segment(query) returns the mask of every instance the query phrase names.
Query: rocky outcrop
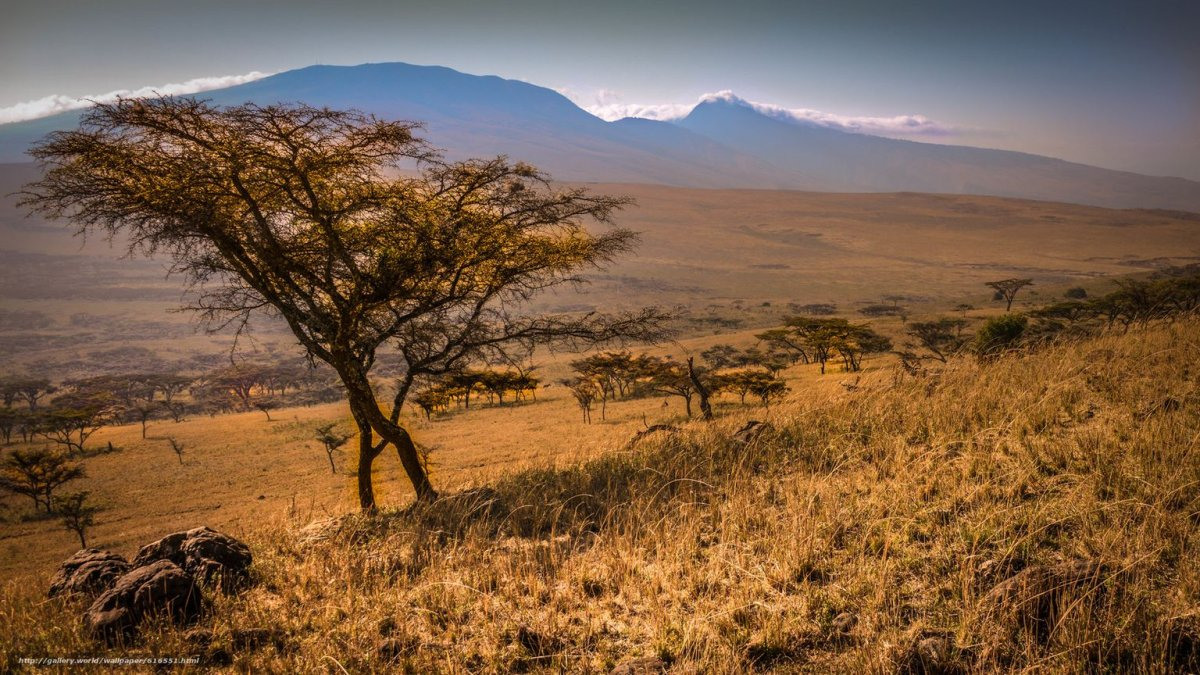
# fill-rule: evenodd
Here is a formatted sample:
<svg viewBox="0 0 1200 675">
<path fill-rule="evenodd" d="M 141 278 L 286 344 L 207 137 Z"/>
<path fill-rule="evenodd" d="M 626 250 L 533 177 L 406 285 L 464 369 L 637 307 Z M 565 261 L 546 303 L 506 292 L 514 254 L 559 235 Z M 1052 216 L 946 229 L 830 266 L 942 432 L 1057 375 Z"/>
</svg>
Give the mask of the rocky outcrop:
<svg viewBox="0 0 1200 675">
<path fill-rule="evenodd" d="M 135 568 L 160 560 L 169 560 L 200 581 L 219 584 L 225 587 L 231 587 L 246 581 L 252 558 L 249 548 L 239 540 L 206 527 L 171 534 L 141 548 L 132 563 Z"/>
<path fill-rule="evenodd" d="M 199 618 L 205 607 L 201 584 L 211 584 L 227 592 L 235 590 L 248 580 L 252 556 L 248 547 L 237 539 L 204 527 L 168 535 L 142 548 L 131 563 L 118 555 L 96 549 L 81 550 L 63 563 L 52 581 L 48 595 L 97 596 L 84 613 L 84 624 L 90 634 L 109 643 L 133 637 L 143 620 L 152 617 L 164 618 L 177 625 L 187 625 Z"/>
<path fill-rule="evenodd" d="M 118 578 L 130 571 L 132 565 L 123 557 L 114 553 L 93 548 L 87 548 L 79 551 L 63 562 L 51 581 L 48 596 L 53 597 L 65 595 L 96 596 L 110 589 Z"/>
<path fill-rule="evenodd" d="M 154 616 L 164 617 L 178 625 L 188 624 L 199 618 L 203 607 L 203 596 L 193 577 L 171 561 L 159 560 L 136 568 L 116 580 L 113 587 L 98 597 L 84 613 L 84 624 L 93 637 L 111 642 L 132 636 L 143 619 Z"/>
</svg>

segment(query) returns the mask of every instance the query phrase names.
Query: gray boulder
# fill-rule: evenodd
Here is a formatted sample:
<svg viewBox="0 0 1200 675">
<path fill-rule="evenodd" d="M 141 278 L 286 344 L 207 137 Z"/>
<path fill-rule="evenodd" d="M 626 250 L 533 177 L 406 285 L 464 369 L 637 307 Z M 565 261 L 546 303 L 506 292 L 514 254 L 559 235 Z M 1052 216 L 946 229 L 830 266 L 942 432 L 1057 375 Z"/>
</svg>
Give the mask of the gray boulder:
<svg viewBox="0 0 1200 675">
<path fill-rule="evenodd" d="M 141 548 L 133 560 L 133 566 L 137 568 L 155 561 L 169 560 L 197 579 L 206 582 L 216 582 L 226 589 L 246 581 L 252 558 L 249 548 L 239 540 L 206 527 L 201 527 L 183 532 L 173 533 Z"/>
<path fill-rule="evenodd" d="M 84 614 L 84 625 L 93 636 L 111 642 L 132 636 L 144 618 L 156 616 L 164 617 L 178 625 L 185 625 L 199 619 L 204 600 L 192 576 L 171 561 L 160 560 L 136 568 L 117 579 L 112 587 L 97 598 Z"/>
<path fill-rule="evenodd" d="M 112 587 L 116 579 L 130 571 L 131 566 L 124 557 L 114 553 L 93 548 L 88 548 L 79 551 L 63 562 L 52 579 L 48 593 L 49 597 L 56 597 L 62 595 L 96 596 Z"/>
</svg>

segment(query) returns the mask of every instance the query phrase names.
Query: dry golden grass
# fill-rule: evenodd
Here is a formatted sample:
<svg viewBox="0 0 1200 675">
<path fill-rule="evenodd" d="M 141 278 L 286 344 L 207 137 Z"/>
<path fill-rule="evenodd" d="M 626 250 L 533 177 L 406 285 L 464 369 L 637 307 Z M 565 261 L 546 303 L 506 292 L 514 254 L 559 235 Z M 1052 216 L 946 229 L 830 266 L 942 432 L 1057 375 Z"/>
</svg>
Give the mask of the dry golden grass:
<svg viewBox="0 0 1200 675">
<path fill-rule="evenodd" d="M 630 656 L 659 656 L 677 672 L 813 671 L 818 672 L 924 672 L 920 653 L 937 653 L 942 671 L 1163 672 L 1197 668 L 1200 622 L 1198 404 L 1196 362 L 1200 362 L 1200 320 L 1060 345 L 986 365 L 962 359 L 927 379 L 898 379 L 878 369 L 852 393 L 835 386 L 809 387 L 769 413 L 774 428 L 747 446 L 730 439 L 747 415 L 735 413 L 578 464 L 511 472 L 479 490 L 451 493 L 432 507 L 342 518 L 315 535 L 287 522 L 242 525 L 255 554 L 256 585 L 238 597 L 217 597 L 207 618 L 189 632 L 153 625 L 140 641 L 110 652 L 83 637 L 74 605 L 41 599 L 45 577 L 6 585 L 0 607 L 0 659 L 11 667 L 19 657 L 72 655 L 197 656 L 247 672 L 416 672 L 605 671 Z M 1032 598 L 991 590 L 1020 571 L 1043 571 Z M 1058 583 L 1053 571 L 1062 561 L 1083 561 L 1084 575 Z"/>
</svg>

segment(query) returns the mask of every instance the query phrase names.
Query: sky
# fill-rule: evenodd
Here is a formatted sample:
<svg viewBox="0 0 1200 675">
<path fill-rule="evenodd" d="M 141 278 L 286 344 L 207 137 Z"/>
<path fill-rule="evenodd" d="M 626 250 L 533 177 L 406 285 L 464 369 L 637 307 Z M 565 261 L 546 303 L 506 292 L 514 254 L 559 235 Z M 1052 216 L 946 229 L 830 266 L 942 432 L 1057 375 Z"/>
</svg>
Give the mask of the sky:
<svg viewBox="0 0 1200 675">
<path fill-rule="evenodd" d="M 520 79 L 558 90 L 605 118 L 631 113 L 663 118 L 679 113 L 706 95 L 737 96 L 767 109 L 894 137 L 1020 150 L 1118 169 L 1200 179 L 1200 1 L 944 0 L 674 2 L 645 0 L 493 2 L 383 0 L 330 2 L 306 0 L 18 0 L 6 4 L 0 29 L 0 119 L 118 90 L 194 91 L 308 65 L 400 61 Z"/>
</svg>

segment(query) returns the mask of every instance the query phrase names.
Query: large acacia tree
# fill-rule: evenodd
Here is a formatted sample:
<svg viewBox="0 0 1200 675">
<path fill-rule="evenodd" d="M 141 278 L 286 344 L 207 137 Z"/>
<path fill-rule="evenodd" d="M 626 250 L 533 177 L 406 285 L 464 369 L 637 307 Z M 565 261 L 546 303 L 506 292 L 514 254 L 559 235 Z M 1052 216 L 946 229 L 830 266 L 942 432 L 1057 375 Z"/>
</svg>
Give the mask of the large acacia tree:
<svg viewBox="0 0 1200 675">
<path fill-rule="evenodd" d="M 522 308 L 533 295 L 554 286 L 579 282 L 581 271 L 603 266 L 635 244 L 635 233 L 617 227 L 591 232 L 588 223 L 607 223 L 625 200 L 554 187 L 535 168 L 503 159 L 447 163 L 414 135 L 415 124 L 381 120 L 364 114 L 297 105 L 217 107 L 193 98 L 162 98 L 97 105 L 84 115 L 79 129 L 51 134 L 30 152 L 45 165 L 45 178 L 26 187 L 23 202 L 34 211 L 75 222 L 82 233 L 96 231 L 127 241 L 130 253 L 167 254 L 195 292 L 193 306 L 210 325 L 243 325 L 255 311 L 283 317 L 308 355 L 332 365 L 346 389 L 350 410 L 360 432 L 359 497 L 364 510 L 376 507 L 371 480 L 372 461 L 390 444 L 395 447 L 419 500 L 437 497 L 410 437 L 398 418 L 412 379 L 546 343 L 584 344 L 657 337 L 663 316 L 654 310 L 622 315 L 551 316 L 526 314 Z M 389 409 L 377 402 L 367 378 L 378 354 L 386 349 L 400 353 L 408 367 Z"/>
</svg>

